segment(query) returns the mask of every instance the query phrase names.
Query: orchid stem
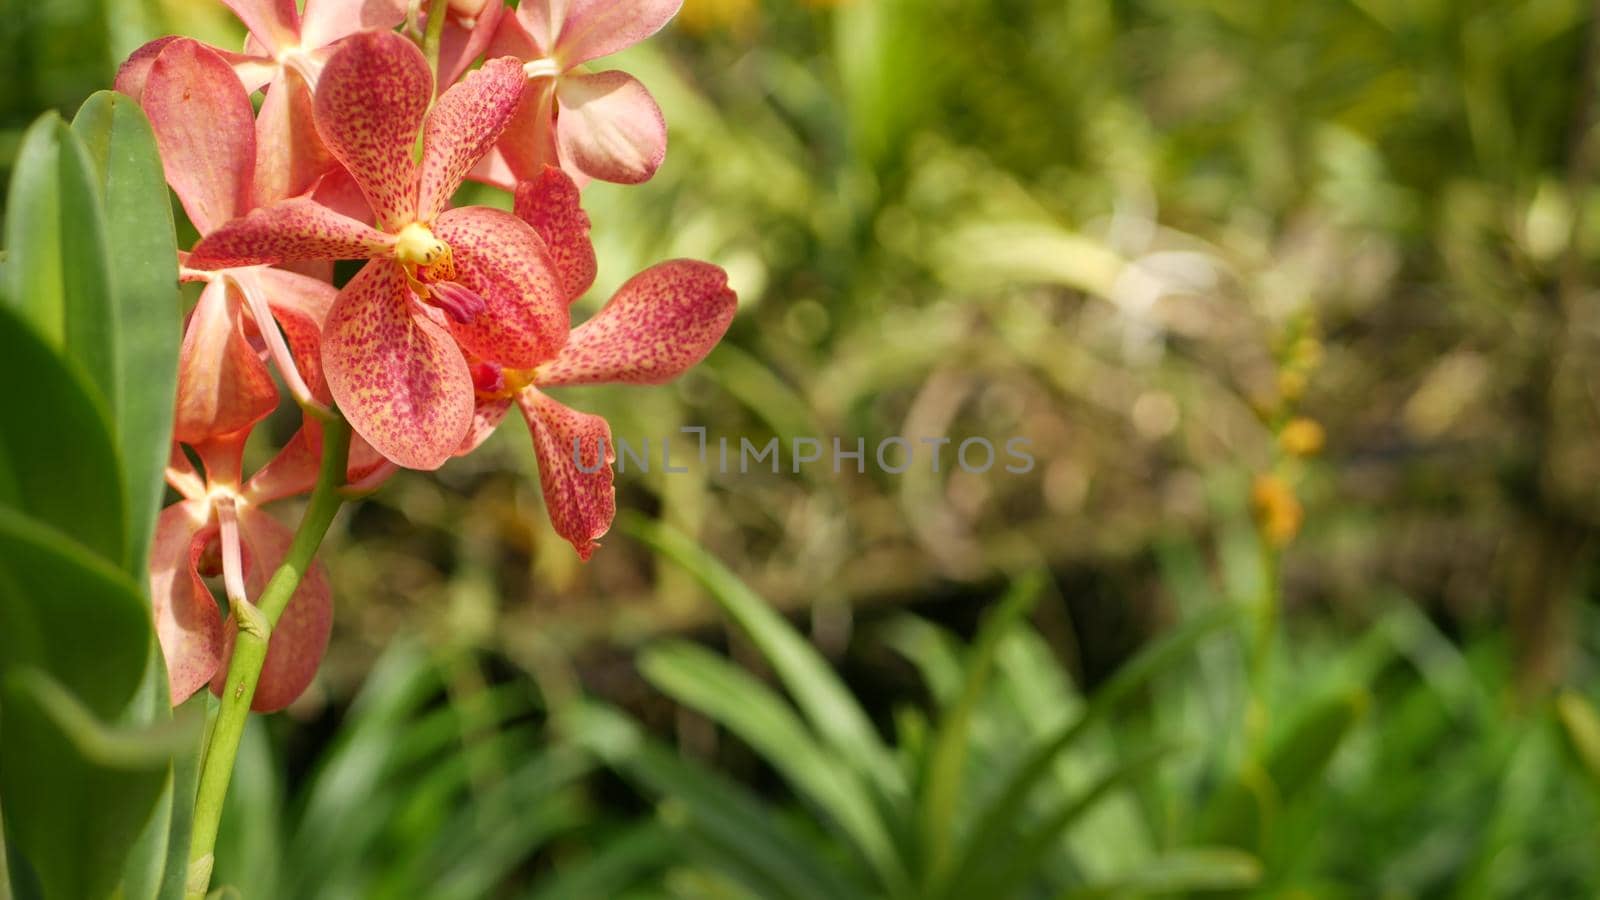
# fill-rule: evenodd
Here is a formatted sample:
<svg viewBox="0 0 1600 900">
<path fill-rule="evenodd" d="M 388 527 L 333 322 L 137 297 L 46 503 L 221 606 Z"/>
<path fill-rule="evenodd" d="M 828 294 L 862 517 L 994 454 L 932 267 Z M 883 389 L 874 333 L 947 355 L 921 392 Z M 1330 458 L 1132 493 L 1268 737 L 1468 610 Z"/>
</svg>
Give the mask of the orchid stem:
<svg viewBox="0 0 1600 900">
<path fill-rule="evenodd" d="M 428 8 L 428 14 L 422 49 L 430 68 L 433 72 L 436 82 L 439 76 L 439 61 L 443 27 L 448 14 L 449 0 L 430 0 Z"/>
<path fill-rule="evenodd" d="M 194 811 L 186 893 L 187 900 L 203 900 L 208 891 L 219 824 L 242 735 L 266 657 L 271 628 L 275 626 L 312 563 L 313 558 L 343 501 L 341 490 L 346 478 L 351 432 L 343 417 L 336 416 L 323 424 L 323 450 L 319 476 L 304 515 L 284 560 L 252 606 L 246 599 L 243 608 L 234 610 L 235 619 L 240 623 L 220 705 L 205 751 Z"/>
</svg>

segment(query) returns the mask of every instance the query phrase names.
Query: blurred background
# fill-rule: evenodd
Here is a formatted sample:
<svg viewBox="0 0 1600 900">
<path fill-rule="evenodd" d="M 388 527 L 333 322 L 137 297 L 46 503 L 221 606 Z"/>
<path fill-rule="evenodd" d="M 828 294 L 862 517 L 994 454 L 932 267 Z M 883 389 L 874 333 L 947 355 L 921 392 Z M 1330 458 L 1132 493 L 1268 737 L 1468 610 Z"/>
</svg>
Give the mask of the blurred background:
<svg viewBox="0 0 1600 900">
<path fill-rule="evenodd" d="M 1600 520 L 1600 192 L 1596 186 L 1600 16 L 1582 0 L 691 0 L 661 36 L 604 62 L 646 82 L 672 127 L 668 162 L 647 186 L 586 188 L 602 272 L 585 311 L 646 264 L 697 256 L 728 268 L 742 305 L 729 337 L 704 365 L 671 387 L 573 390 L 562 396 L 634 442 L 695 424 L 732 442 L 906 436 L 1026 438 L 1037 465 L 1024 474 L 917 465 L 900 475 L 828 465 L 722 473 L 675 442 L 677 473 L 619 474 L 619 526 L 587 565 L 548 526 L 526 429 L 512 421 L 484 450 L 433 475 L 404 474 L 340 517 L 325 553 L 338 604 L 333 644 L 312 692 L 250 735 L 218 878 L 254 897 L 1073 897 L 1235 892 L 1307 897 L 1575 897 L 1600 895 L 1600 625 L 1595 527 Z M 0 164 L 40 110 L 73 110 L 143 40 L 177 31 L 233 48 L 243 37 L 224 7 L 199 0 L 0 1 Z M 298 424 L 290 416 L 259 433 L 261 459 Z"/>
</svg>

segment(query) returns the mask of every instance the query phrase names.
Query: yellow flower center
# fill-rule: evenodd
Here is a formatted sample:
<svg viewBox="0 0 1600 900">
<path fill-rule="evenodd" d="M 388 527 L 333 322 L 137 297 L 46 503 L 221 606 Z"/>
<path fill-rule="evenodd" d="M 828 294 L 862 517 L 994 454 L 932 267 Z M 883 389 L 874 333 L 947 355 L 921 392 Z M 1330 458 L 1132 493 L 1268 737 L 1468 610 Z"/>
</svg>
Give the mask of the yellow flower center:
<svg viewBox="0 0 1600 900">
<path fill-rule="evenodd" d="M 414 222 L 404 227 L 399 231 L 394 249 L 394 255 L 397 260 L 416 266 L 428 267 L 450 259 L 451 251 L 448 244 L 434 235 L 426 224 Z"/>
</svg>

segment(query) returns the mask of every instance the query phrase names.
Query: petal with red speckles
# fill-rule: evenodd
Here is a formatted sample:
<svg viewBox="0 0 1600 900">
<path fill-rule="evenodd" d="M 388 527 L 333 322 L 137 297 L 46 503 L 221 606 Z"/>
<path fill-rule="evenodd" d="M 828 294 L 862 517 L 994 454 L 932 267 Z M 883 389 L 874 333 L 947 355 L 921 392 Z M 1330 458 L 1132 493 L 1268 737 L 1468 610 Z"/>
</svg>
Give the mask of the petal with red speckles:
<svg viewBox="0 0 1600 900">
<path fill-rule="evenodd" d="M 512 400 L 506 396 L 494 398 L 479 398 L 474 411 L 473 423 L 466 438 L 456 452 L 455 456 L 464 456 L 475 450 L 490 438 L 508 413 Z"/>
<path fill-rule="evenodd" d="M 425 128 L 418 219 L 431 222 L 446 206 L 466 175 L 493 146 L 503 133 L 518 107 L 526 80 L 517 61 L 509 56 L 489 61 L 443 93 L 428 116 Z"/>
<path fill-rule="evenodd" d="M 376 260 L 365 266 L 339 294 L 323 331 L 323 369 L 334 399 L 354 429 L 385 457 L 405 468 L 432 470 L 443 464 L 456 451 L 471 425 L 474 393 L 466 362 L 447 330 L 413 309 L 414 299 L 398 264 Z"/>
<path fill-rule="evenodd" d="M 575 411 L 530 387 L 518 393 L 517 402 L 527 420 L 539 462 L 540 477 L 549 515 L 558 534 L 573 544 L 581 559 L 589 559 L 601 538 L 609 529 L 615 514 L 615 495 L 611 465 L 616 460 L 609 427 L 604 418 Z"/>
<path fill-rule="evenodd" d="M 271 413 L 278 403 L 278 391 L 266 367 L 245 336 L 238 299 L 230 296 L 221 281 L 207 285 L 188 321 L 180 351 L 174 431 L 175 439 L 190 445 L 247 428 Z"/>
<path fill-rule="evenodd" d="M 272 50 L 283 50 L 297 45 L 300 18 L 294 0 L 222 0 L 235 14 L 257 40 Z"/>
<path fill-rule="evenodd" d="M 331 591 L 322 562 L 314 560 L 273 628 L 251 709 L 263 713 L 281 710 L 300 696 L 312 681 L 326 649 L 331 629 L 332 612 Z M 260 597 L 270 577 L 284 561 L 293 538 L 291 531 L 272 517 L 248 506 L 237 508 L 247 593 L 253 600 Z M 237 633 L 237 620 L 230 614 L 224 627 L 222 659 L 230 661 Z M 228 666 L 220 665 L 211 681 L 211 691 L 220 695 L 225 684 Z"/>
<path fill-rule="evenodd" d="M 675 260 L 659 264 L 631 278 L 598 313 L 574 330 L 557 359 L 538 370 L 539 385 L 568 385 L 618 382 L 657 385 L 671 380 L 704 359 L 728 329 L 737 309 L 737 297 L 728 285 L 726 273 L 716 265 L 692 260 Z"/>
<path fill-rule="evenodd" d="M 223 224 L 196 244 L 186 260 L 189 267 L 201 269 L 212 269 L 313 260 L 362 259 L 388 256 L 396 238 L 308 199 L 300 197 L 279 202 Z"/>
<path fill-rule="evenodd" d="M 175 707 L 207 683 L 219 669 L 222 656 L 222 619 L 218 604 L 195 568 L 217 527 L 209 523 L 209 506 L 204 499 L 179 502 L 163 510 L 156 523 L 150 555 L 150 586 L 153 618 L 158 641 L 165 659 L 171 701 Z"/>
<path fill-rule="evenodd" d="M 665 120 L 654 99 L 637 79 L 617 70 L 587 75 L 567 74 L 560 79 L 557 91 L 560 108 L 556 138 L 564 160 L 569 160 L 576 168 L 596 179 L 623 184 L 641 183 L 652 177 L 665 158 L 667 139 Z"/>
<path fill-rule="evenodd" d="M 483 207 L 464 207 L 442 213 L 433 232 L 450 245 L 457 276 L 455 280 L 481 296 L 487 305 L 484 311 L 467 323 L 450 322 L 450 328 L 460 345 L 476 357 L 514 368 L 528 368 L 554 357 L 567 337 L 569 320 L 565 298 L 546 247 L 530 226 L 507 212 Z"/>
<path fill-rule="evenodd" d="M 517 185 L 515 196 L 515 214 L 534 228 L 548 247 L 569 302 L 577 299 L 593 284 L 597 270 L 595 251 L 590 236 L 590 220 L 582 208 L 579 189 L 570 176 L 557 167 L 547 166 L 538 179 Z"/>
<path fill-rule="evenodd" d="M 323 176 L 337 167 L 337 163 L 322 143 L 314 122 L 312 95 L 304 79 L 295 69 L 285 69 L 269 85 L 256 121 L 256 155 L 254 179 L 254 205 L 262 206 L 312 190 Z"/>
<path fill-rule="evenodd" d="M 251 101 L 226 62 L 208 48 L 192 40 L 176 40 L 165 46 L 151 64 L 141 102 L 154 132 L 166 176 L 194 225 L 203 234 L 249 209 L 256 154 L 255 121 Z"/>
<path fill-rule="evenodd" d="M 300 37 L 302 46 L 309 48 L 320 48 L 358 31 L 391 29 L 403 21 L 406 13 L 406 0 L 306 0 L 300 23 Z"/>
<path fill-rule="evenodd" d="M 344 40 L 323 68 L 315 94 L 315 119 L 325 144 L 360 185 L 379 221 L 388 230 L 395 230 L 415 220 L 419 169 L 411 153 L 433 94 L 432 74 L 419 48 L 395 31 L 360 32 Z"/>
</svg>

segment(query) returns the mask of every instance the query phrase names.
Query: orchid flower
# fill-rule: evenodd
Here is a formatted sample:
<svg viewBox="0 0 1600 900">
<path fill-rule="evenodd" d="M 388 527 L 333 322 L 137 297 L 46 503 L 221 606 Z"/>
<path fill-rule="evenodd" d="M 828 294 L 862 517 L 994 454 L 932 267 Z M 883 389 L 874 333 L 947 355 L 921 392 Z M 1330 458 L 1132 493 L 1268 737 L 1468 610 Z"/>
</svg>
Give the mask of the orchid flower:
<svg viewBox="0 0 1600 900">
<path fill-rule="evenodd" d="M 446 9 L 447 17 L 441 37 L 437 87 L 441 91 L 457 81 L 472 63 L 488 49 L 496 33 L 501 19 L 508 9 L 503 0 L 449 0 Z M 418 26 L 425 27 L 426 16 Z"/>
<path fill-rule="evenodd" d="M 199 475 L 175 444 L 166 480 L 184 498 L 163 510 L 156 524 L 150 559 L 151 596 L 157 636 L 166 662 L 171 700 L 177 706 L 205 684 L 220 692 L 240 617 L 284 559 L 292 539 L 290 530 L 259 508 L 266 500 L 253 479 L 240 488 L 238 474 L 243 438 L 226 443 L 231 457 Z M 266 660 L 251 708 L 264 712 L 284 708 L 310 684 L 328 642 L 332 613 L 328 579 L 319 561 L 309 569 L 271 633 Z M 204 578 L 221 574 L 231 610 L 226 623 Z"/>
<path fill-rule="evenodd" d="M 473 177 L 511 190 L 517 183 L 538 178 L 544 165 L 558 163 L 581 182 L 588 178 L 630 185 L 650 180 L 666 156 L 666 123 L 655 100 L 637 79 L 617 70 L 588 73 L 581 67 L 589 61 L 618 52 L 656 33 L 678 12 L 683 0 L 524 0 L 511 16 L 504 17 L 489 51 L 493 56 L 510 55 L 523 60 L 530 95 L 493 154 Z"/>
<path fill-rule="evenodd" d="M 609 427 L 603 418 L 571 409 L 544 393 L 546 388 L 609 383 L 664 384 L 703 360 L 731 325 L 738 303 L 721 268 L 695 260 L 673 260 L 650 267 L 625 283 L 600 311 L 575 329 L 556 355 L 535 367 L 518 370 L 481 361 L 473 368 L 478 400 L 473 429 L 458 453 L 467 453 L 488 437 L 515 402 L 529 426 L 539 464 L 541 484 L 554 529 L 587 561 L 614 519 L 615 503 L 611 464 L 616 460 Z M 593 283 L 595 268 L 588 221 L 578 204 L 578 188 L 562 170 L 548 167 L 539 180 L 520 186 L 516 196 L 516 214 L 534 226 L 550 247 L 570 303 Z"/>
<path fill-rule="evenodd" d="M 313 125 L 311 92 L 316 88 L 320 72 L 335 43 L 360 29 L 391 29 L 404 19 L 404 0 L 306 0 L 304 14 L 297 11 L 294 0 L 223 0 L 249 31 L 244 54 L 210 48 L 231 65 L 246 93 L 266 88 L 257 123 L 258 179 L 269 190 L 260 197 L 274 200 L 306 191 L 334 166 Z M 116 89 L 138 98 L 153 62 L 171 42 L 184 39 L 169 36 L 156 39 L 135 50 L 117 73 Z"/>
<path fill-rule="evenodd" d="M 433 75 L 417 47 L 393 32 L 365 32 L 346 39 L 324 67 L 315 99 L 315 120 L 325 142 L 360 187 L 376 217 L 377 229 L 304 198 L 288 199 L 227 223 L 196 244 L 188 265 L 204 269 L 325 259 L 369 259 L 335 299 L 323 332 L 323 366 L 332 395 L 356 432 L 388 459 L 405 468 L 435 469 L 449 458 L 471 426 L 474 403 L 472 378 L 463 352 L 512 368 L 534 365 L 554 355 L 566 338 L 567 312 L 547 248 L 533 228 L 506 212 L 482 207 L 445 208 L 464 177 L 500 136 L 518 103 L 525 79 L 515 59 L 492 59 L 441 95 L 429 111 Z M 420 129 L 423 149 L 420 164 L 411 153 Z"/>
</svg>

